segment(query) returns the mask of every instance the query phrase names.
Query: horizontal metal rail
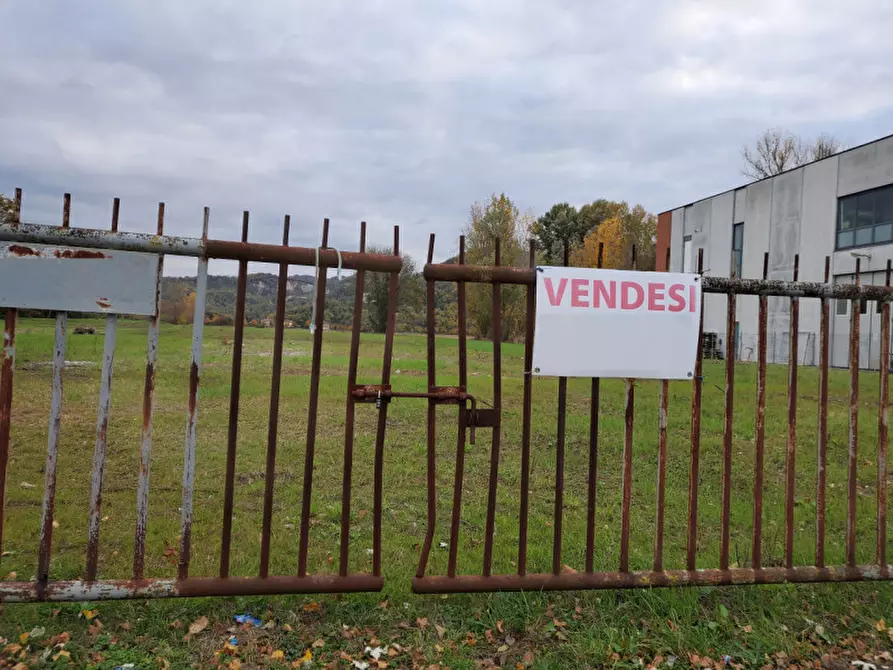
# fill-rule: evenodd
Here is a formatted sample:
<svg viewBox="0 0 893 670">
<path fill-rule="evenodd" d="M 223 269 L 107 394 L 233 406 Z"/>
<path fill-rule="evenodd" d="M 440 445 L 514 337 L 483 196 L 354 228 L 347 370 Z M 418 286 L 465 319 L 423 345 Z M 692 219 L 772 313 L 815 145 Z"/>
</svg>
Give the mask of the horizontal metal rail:
<svg viewBox="0 0 893 670">
<path fill-rule="evenodd" d="M 64 228 L 39 224 L 21 223 L 0 223 L 0 241 L 57 245 L 84 248 L 97 248 L 124 251 L 132 251 L 170 255 L 311 266 L 317 266 L 317 253 L 319 267 L 334 268 L 339 266 L 339 252 L 332 248 L 313 248 L 240 242 L 184 237 L 80 228 Z M 402 260 L 399 256 L 347 251 L 340 251 L 340 268 L 351 270 L 365 270 L 381 272 L 399 272 L 402 268 Z"/>
<path fill-rule="evenodd" d="M 893 289 L 878 285 L 850 284 L 832 284 L 816 282 L 731 278 L 710 276 L 703 276 L 703 289 L 705 293 L 724 294 L 854 300 L 861 299 L 888 302 L 893 301 Z M 424 267 L 423 275 L 426 280 L 435 281 L 535 285 L 536 269 L 448 264 L 429 264 Z M 655 274 L 656 281 L 660 279 L 660 274 Z"/>
</svg>

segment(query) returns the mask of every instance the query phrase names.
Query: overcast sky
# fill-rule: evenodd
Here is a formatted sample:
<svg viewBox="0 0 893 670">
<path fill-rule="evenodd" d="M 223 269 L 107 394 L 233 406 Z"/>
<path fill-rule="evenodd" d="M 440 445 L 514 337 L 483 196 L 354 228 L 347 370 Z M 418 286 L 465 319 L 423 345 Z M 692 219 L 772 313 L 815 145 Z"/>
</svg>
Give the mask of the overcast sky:
<svg viewBox="0 0 893 670">
<path fill-rule="evenodd" d="M 198 236 L 203 205 L 211 206 L 211 236 L 237 240 L 242 209 L 252 211 L 252 241 L 276 242 L 284 213 L 292 214 L 292 244 L 314 246 L 325 215 L 332 219 L 331 245 L 355 249 L 360 218 L 369 221 L 371 242 L 389 243 L 392 225 L 400 224 L 406 251 L 422 260 L 429 232 L 437 233 L 439 259 L 452 254 L 470 204 L 504 190 L 522 210 L 538 215 L 556 202 L 584 203 L 600 197 L 640 203 L 655 213 L 743 183 L 740 146 L 768 126 L 783 126 L 806 136 L 828 131 L 850 146 L 893 132 L 893 4 L 884 0 L 664 0 L 525 2 L 521 0 L 254 2 L 160 0 L 124 2 L 0 0 L 0 192 L 25 189 L 25 221 L 51 223 L 60 221 L 62 192 L 73 193 L 72 225 L 107 227 L 114 195 L 122 198 L 122 229 L 153 231 L 156 202 L 166 201 L 168 233 Z M 194 261 L 170 260 L 168 273 L 194 273 Z"/>
</svg>

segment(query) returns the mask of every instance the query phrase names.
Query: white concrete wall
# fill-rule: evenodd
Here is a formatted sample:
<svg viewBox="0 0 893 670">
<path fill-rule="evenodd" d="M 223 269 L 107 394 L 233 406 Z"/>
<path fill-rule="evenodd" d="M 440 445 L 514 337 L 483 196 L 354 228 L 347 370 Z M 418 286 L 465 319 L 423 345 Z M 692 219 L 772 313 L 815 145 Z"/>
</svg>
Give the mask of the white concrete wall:
<svg viewBox="0 0 893 670">
<path fill-rule="evenodd" d="M 838 198 L 855 193 L 893 184 L 893 141 L 891 137 L 672 211 L 671 266 L 674 271 L 681 271 L 683 237 L 691 235 L 694 259 L 700 246 L 704 249 L 704 266 L 708 275 L 729 276 L 731 267 L 732 225 L 744 222 L 743 277 L 761 278 L 764 253 L 769 253 L 768 278 L 790 280 L 793 275 L 794 257 L 799 254 L 799 279 L 805 281 L 823 281 L 826 256 L 830 256 L 832 281 L 850 281 L 855 265 L 854 253 L 871 256 L 860 259 L 864 283 L 883 284 L 886 262 L 893 259 L 893 244 L 867 247 L 854 250 L 835 251 Z M 769 301 L 769 361 L 786 362 L 788 354 L 790 299 L 772 297 Z M 804 299 L 800 304 L 799 342 L 801 363 L 812 364 L 818 360 L 818 333 L 820 325 L 820 302 Z M 757 343 L 758 302 L 755 297 L 739 297 L 737 311 L 741 332 L 738 354 L 744 360 L 754 360 Z M 880 320 L 872 303 L 866 315 L 861 316 L 862 365 L 876 366 L 878 362 Z M 837 316 L 832 303 L 831 364 L 837 366 L 847 365 L 849 316 Z M 724 341 L 726 334 L 726 297 L 712 295 L 705 301 L 705 332 L 718 332 Z"/>
</svg>

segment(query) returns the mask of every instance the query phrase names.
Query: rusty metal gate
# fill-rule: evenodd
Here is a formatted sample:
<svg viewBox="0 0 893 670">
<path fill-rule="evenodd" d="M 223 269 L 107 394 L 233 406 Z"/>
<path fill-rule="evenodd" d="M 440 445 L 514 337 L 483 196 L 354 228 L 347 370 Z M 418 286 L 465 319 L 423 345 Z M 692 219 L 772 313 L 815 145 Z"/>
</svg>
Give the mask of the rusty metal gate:
<svg viewBox="0 0 893 670">
<path fill-rule="evenodd" d="M 533 382 L 531 371 L 535 309 L 535 253 L 531 244 L 528 268 L 502 266 L 497 242 L 493 267 L 467 265 L 463 238 L 457 264 L 435 264 L 433 234 L 423 274 L 427 291 L 427 392 L 403 392 L 390 386 L 401 259 L 398 229 L 394 229 L 393 255 L 366 253 L 365 224 L 361 226 L 359 252 L 338 251 L 328 246 L 328 219 L 324 224 L 320 248 L 289 247 L 289 218 L 285 218 L 282 245 L 248 243 L 248 214 L 244 215 L 240 243 L 208 238 L 209 211 L 205 210 L 201 239 L 164 236 L 164 206 L 159 204 L 156 235 L 119 232 L 117 199 L 110 231 L 69 227 L 70 197 L 66 194 L 61 227 L 20 222 L 21 192 L 16 190 L 14 220 L 0 224 L 0 306 L 6 307 L 0 400 L 0 551 L 3 537 L 13 395 L 17 307 L 57 311 L 52 373 L 52 396 L 36 576 L 32 581 L 0 581 L 0 601 L 21 601 L 373 591 L 382 589 L 382 493 L 388 407 L 394 398 L 415 398 L 427 401 L 427 527 L 412 588 L 419 593 L 877 580 L 891 578 L 886 553 L 887 428 L 891 290 L 889 263 L 885 286 L 860 285 L 858 260 L 854 284 L 830 285 L 827 259 L 824 283 L 798 282 L 795 262 L 793 281 L 767 280 L 766 261 L 762 280 L 704 277 L 703 291 L 727 296 L 727 333 L 735 332 L 737 295 L 759 297 L 753 527 L 749 568 L 729 563 L 735 360 L 735 337 L 726 337 L 719 566 L 698 566 L 698 509 L 701 447 L 702 348 L 692 383 L 686 569 L 664 569 L 664 517 L 667 471 L 668 381 L 660 382 L 656 508 L 652 569 L 630 570 L 630 506 L 632 486 L 635 380 L 626 380 L 619 559 L 617 571 L 594 570 L 596 496 L 599 479 L 600 379 L 591 379 L 589 427 L 585 566 L 576 572 L 563 569 L 562 553 L 568 379 L 559 377 L 551 573 L 528 573 L 528 530 Z M 765 567 L 762 560 L 768 298 L 790 300 L 790 333 L 797 335 L 800 299 L 816 299 L 821 304 L 814 565 L 794 565 L 794 485 L 797 478 L 797 336 L 791 338 L 785 485 L 784 565 Z M 851 308 L 849 420 L 845 565 L 825 565 L 826 470 L 828 441 L 830 301 L 878 302 L 882 328 L 878 406 L 876 554 L 871 565 L 856 562 L 859 359 L 859 308 Z M 195 257 L 198 263 L 185 435 L 180 544 L 177 575 L 164 579 L 145 577 L 145 563 L 161 284 L 164 255 Z M 89 508 L 89 534 L 82 580 L 57 580 L 50 577 L 67 315 L 63 310 L 102 313 L 107 317 Z M 219 573 L 218 577 L 190 576 L 198 404 L 209 258 L 239 261 Z M 259 569 L 256 577 L 229 575 L 241 369 L 249 260 L 279 265 Z M 132 573 L 129 579 L 98 579 L 99 534 L 117 318 L 122 313 L 149 317 Z M 347 382 L 338 574 L 308 574 L 308 552 L 326 293 L 326 269 L 338 267 L 357 271 Z M 290 265 L 315 267 L 314 324 L 296 574 L 270 575 L 271 532 L 287 278 Z M 513 574 L 493 574 L 493 550 L 502 435 L 502 286 L 520 285 L 526 288 L 526 307 L 517 562 Z M 371 573 L 351 574 L 348 568 L 356 403 L 374 403 L 377 410 L 373 471 L 373 540 Z M 457 574 L 467 437 L 473 441 L 476 429 L 491 429 L 483 563 L 479 574 Z M 471 282 L 492 285 L 492 408 L 482 409 L 468 390 L 466 291 Z M 427 574 L 437 515 L 436 406 L 457 406 L 457 426 L 447 574 Z M 362 385 L 357 380 L 365 275 L 368 271 L 389 273 L 387 318 L 380 383 Z M 458 387 L 437 386 L 435 356 L 435 285 L 435 281 L 456 283 L 458 306 Z M 58 293 L 28 291 L 28 279 L 46 272 L 40 281 L 57 281 Z M 703 273 L 703 252 L 699 251 L 698 272 Z M 43 259 L 59 263 L 18 263 Z"/>
</svg>

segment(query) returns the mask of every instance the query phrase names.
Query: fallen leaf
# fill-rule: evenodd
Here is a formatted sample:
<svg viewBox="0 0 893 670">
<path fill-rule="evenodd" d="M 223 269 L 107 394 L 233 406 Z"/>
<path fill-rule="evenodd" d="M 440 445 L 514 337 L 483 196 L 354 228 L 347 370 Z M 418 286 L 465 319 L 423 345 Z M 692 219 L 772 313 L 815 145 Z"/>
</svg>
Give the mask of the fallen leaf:
<svg viewBox="0 0 893 670">
<path fill-rule="evenodd" d="M 30 632 L 26 632 L 21 634 L 20 633 L 19 640 L 20 644 L 25 645 L 30 636 Z"/>
<path fill-rule="evenodd" d="M 669 627 L 671 631 L 676 631 L 678 627 L 672 619 L 667 619 L 668 627 Z"/>
<path fill-rule="evenodd" d="M 36 485 L 23 481 L 20 484 L 21 488 L 28 489 L 34 489 Z"/>
<path fill-rule="evenodd" d="M 132 630 L 132 626 L 133 625 L 128 622 L 124 622 L 120 624 L 119 623 L 120 628 L 126 632 L 130 632 Z"/>
<path fill-rule="evenodd" d="M 435 625 L 435 630 L 438 638 L 441 640 L 444 638 L 446 632 L 445 628 L 439 625 Z"/>
<path fill-rule="evenodd" d="M 476 639 L 473 633 L 468 633 L 465 640 L 465 644 L 468 646 L 474 646 L 476 643 Z"/>
<path fill-rule="evenodd" d="M 746 633 L 751 633 L 752 631 L 752 626 L 750 625 L 745 625 L 742 630 Z"/>
<path fill-rule="evenodd" d="M 306 603 L 301 609 L 305 612 L 319 612 L 321 609 L 321 603 L 315 602 Z"/>
<path fill-rule="evenodd" d="M 311 664 L 313 658 L 311 650 L 307 649 L 301 658 L 296 660 L 292 662 L 291 667 L 296 668 L 300 667 L 305 664 Z"/>
<path fill-rule="evenodd" d="M 315 648 L 321 648 L 325 646 L 325 640 L 322 638 L 320 638 L 313 642 L 312 647 Z"/>
<path fill-rule="evenodd" d="M 285 656 L 284 652 L 281 650 L 275 650 L 270 656 L 271 660 L 284 660 Z"/>
<path fill-rule="evenodd" d="M 485 636 L 488 644 L 492 644 L 491 645 L 495 643 L 495 637 L 490 629 L 486 629 L 488 630 L 485 630 Z"/>
<path fill-rule="evenodd" d="M 6 580 L 16 580 L 17 578 L 17 573 L 14 571 L 10 571 L 5 577 Z"/>
<path fill-rule="evenodd" d="M 25 664 L 21 662 L 20 662 L 13 666 L 13 670 L 28 670 L 28 666 Z M 54 660 L 56 660 L 55 657 Z"/>
<path fill-rule="evenodd" d="M 173 629 L 178 629 L 182 628 L 182 624 L 179 620 L 175 620 L 169 624 L 169 627 Z"/>
<path fill-rule="evenodd" d="M 884 619 L 882 617 L 875 625 L 876 630 L 880 632 L 882 632 L 886 631 L 886 624 Z"/>
<path fill-rule="evenodd" d="M 505 644 L 504 644 L 502 645 L 501 645 L 497 648 L 497 652 L 502 653 L 506 652 L 509 648 L 509 646 Z"/>
<path fill-rule="evenodd" d="M 98 616 L 99 613 L 98 610 L 81 610 L 81 614 L 85 619 L 89 621 Z"/>
<path fill-rule="evenodd" d="M 525 666 L 529 666 L 533 664 L 534 660 L 534 656 L 533 652 L 529 651 L 523 655 L 523 662 Z"/>
<path fill-rule="evenodd" d="M 576 574 L 577 570 L 563 563 L 562 568 L 562 572 L 568 574 Z"/>
<path fill-rule="evenodd" d="M 54 661 L 58 660 L 60 658 L 70 659 L 71 653 L 66 650 L 61 650 L 58 652 L 52 657 Z"/>
<path fill-rule="evenodd" d="M 58 521 L 54 519 L 52 522 L 52 526 L 55 530 L 56 529 L 60 528 L 60 525 Z"/>
<path fill-rule="evenodd" d="M 104 522 L 108 521 L 111 518 L 108 516 L 103 516 L 101 520 Z"/>
<path fill-rule="evenodd" d="M 497 631 L 501 634 L 505 633 L 504 632 L 503 621 L 501 620 L 497 620 L 496 625 Z"/>
<path fill-rule="evenodd" d="M 3 653 L 7 655 L 14 655 L 20 651 L 21 651 L 22 647 L 20 644 L 12 643 L 6 645 L 3 649 Z"/>
<path fill-rule="evenodd" d="M 189 626 L 188 633 L 190 635 L 196 635 L 204 630 L 207 626 L 209 622 L 207 616 L 202 616 L 197 619 Z"/>
<path fill-rule="evenodd" d="M 423 630 L 427 628 L 429 624 L 427 617 L 423 617 L 421 618 L 417 618 L 416 620 L 416 624 Z"/>
<path fill-rule="evenodd" d="M 287 632 L 291 632 L 293 630 L 291 625 L 286 623 L 282 627 L 283 630 Z"/>
<path fill-rule="evenodd" d="M 241 670 L 242 666 L 241 661 L 238 659 L 232 659 L 228 665 L 229 670 Z"/>
</svg>

